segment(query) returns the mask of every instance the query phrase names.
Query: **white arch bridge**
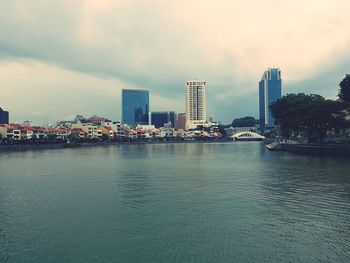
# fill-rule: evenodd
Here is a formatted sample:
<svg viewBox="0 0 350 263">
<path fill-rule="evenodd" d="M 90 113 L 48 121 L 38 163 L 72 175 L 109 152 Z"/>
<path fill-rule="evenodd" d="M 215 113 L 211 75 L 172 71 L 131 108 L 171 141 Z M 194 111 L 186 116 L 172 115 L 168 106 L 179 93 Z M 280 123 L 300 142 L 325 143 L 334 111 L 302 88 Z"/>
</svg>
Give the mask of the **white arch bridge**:
<svg viewBox="0 0 350 263">
<path fill-rule="evenodd" d="M 245 132 L 239 132 L 231 136 L 231 137 L 233 140 L 250 141 L 255 141 L 264 140 L 265 138 L 265 137 L 259 134 L 254 132 L 247 131 Z"/>
</svg>

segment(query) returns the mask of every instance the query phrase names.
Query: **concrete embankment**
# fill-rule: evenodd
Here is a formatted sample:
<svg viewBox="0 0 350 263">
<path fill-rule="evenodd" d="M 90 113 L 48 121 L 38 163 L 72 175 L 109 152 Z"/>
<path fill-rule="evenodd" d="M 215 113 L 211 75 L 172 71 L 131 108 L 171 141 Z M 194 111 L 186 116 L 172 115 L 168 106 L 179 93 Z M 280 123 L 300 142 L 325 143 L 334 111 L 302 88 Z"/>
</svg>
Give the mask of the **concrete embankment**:
<svg viewBox="0 0 350 263">
<path fill-rule="evenodd" d="M 275 142 L 267 145 L 266 148 L 272 151 L 284 151 L 303 154 L 329 155 L 337 155 L 350 156 L 350 145 L 346 145 L 324 144 L 297 144 L 283 143 L 279 143 Z"/>
</svg>

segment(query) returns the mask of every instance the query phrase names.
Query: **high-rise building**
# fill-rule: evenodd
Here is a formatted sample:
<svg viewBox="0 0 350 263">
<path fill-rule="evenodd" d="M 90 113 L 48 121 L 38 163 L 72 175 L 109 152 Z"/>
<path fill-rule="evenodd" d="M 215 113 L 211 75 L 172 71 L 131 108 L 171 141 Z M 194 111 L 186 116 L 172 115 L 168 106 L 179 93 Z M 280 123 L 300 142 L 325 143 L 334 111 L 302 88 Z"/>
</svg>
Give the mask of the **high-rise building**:
<svg viewBox="0 0 350 263">
<path fill-rule="evenodd" d="M 210 114 L 209 117 L 209 122 L 214 123 L 215 121 L 214 114 Z"/>
<path fill-rule="evenodd" d="M 122 119 L 123 123 L 127 124 L 130 126 L 135 126 L 139 124 L 142 125 L 148 125 L 149 103 L 149 90 L 142 90 L 122 89 Z"/>
<path fill-rule="evenodd" d="M 157 128 L 165 127 L 164 126 L 164 124 L 169 123 L 171 123 L 171 127 L 173 127 L 174 129 L 175 123 L 175 112 L 173 111 L 166 111 L 164 112 L 151 112 L 151 118 L 150 116 L 151 121 L 151 125 L 153 125 Z"/>
<path fill-rule="evenodd" d="M 276 101 L 282 97 L 282 87 L 281 72 L 279 68 L 270 68 L 265 71 L 259 83 L 259 106 L 260 126 L 260 130 L 263 132 L 270 129 L 275 126 L 275 120 L 272 115 L 270 107 L 272 103 Z"/>
<path fill-rule="evenodd" d="M 186 91 L 186 129 L 192 129 L 197 127 L 197 125 L 203 125 L 206 121 L 206 81 L 190 80 L 192 81 L 186 81 L 185 85 Z"/>
<path fill-rule="evenodd" d="M 8 111 L 4 111 L 0 106 L 0 124 L 8 124 L 9 122 L 9 113 Z"/>
<path fill-rule="evenodd" d="M 184 113 L 178 113 L 177 115 L 176 113 L 175 125 L 175 129 L 178 130 L 180 129 L 185 130 L 186 128 L 186 114 Z"/>
</svg>

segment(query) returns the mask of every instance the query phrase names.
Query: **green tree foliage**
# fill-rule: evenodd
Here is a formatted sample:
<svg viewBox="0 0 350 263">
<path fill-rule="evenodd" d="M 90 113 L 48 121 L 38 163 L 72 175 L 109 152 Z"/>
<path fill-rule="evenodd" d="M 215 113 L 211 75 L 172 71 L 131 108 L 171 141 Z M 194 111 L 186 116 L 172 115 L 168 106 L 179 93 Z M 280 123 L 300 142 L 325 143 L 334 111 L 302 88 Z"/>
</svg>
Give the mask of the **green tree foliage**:
<svg viewBox="0 0 350 263">
<path fill-rule="evenodd" d="M 350 76 L 348 73 L 345 78 L 341 81 L 339 85 L 340 87 L 338 95 L 339 99 L 343 102 L 346 103 L 348 108 L 350 107 Z"/>
<path fill-rule="evenodd" d="M 295 136 L 301 133 L 305 133 L 310 141 L 318 140 L 322 141 L 327 130 L 329 129 L 338 127 L 342 116 L 342 105 L 340 102 L 326 99 L 319 95 L 315 94 L 307 95 L 303 93 L 297 94 L 289 94 L 285 96 L 271 105 L 271 111 L 276 120 L 276 124 L 280 125 L 281 130 L 283 135 L 288 137 L 293 135 Z"/>
<path fill-rule="evenodd" d="M 234 119 L 232 122 L 232 127 L 250 127 L 255 126 L 256 122 L 257 122 L 254 117 L 248 116 L 246 116 L 246 117 Z"/>
<path fill-rule="evenodd" d="M 79 137 L 78 134 L 74 133 L 70 133 L 67 137 L 67 141 L 71 142 L 75 142 L 79 141 Z"/>
<path fill-rule="evenodd" d="M 219 124 L 218 127 L 219 132 L 224 136 L 222 137 L 227 137 L 227 132 L 225 131 L 225 127 L 223 125 Z"/>
<path fill-rule="evenodd" d="M 102 140 L 104 141 L 108 141 L 109 140 L 109 136 L 106 134 L 102 134 Z"/>
<path fill-rule="evenodd" d="M 48 140 L 51 141 L 55 141 L 57 139 L 57 135 L 53 134 L 48 134 L 47 137 Z"/>
</svg>

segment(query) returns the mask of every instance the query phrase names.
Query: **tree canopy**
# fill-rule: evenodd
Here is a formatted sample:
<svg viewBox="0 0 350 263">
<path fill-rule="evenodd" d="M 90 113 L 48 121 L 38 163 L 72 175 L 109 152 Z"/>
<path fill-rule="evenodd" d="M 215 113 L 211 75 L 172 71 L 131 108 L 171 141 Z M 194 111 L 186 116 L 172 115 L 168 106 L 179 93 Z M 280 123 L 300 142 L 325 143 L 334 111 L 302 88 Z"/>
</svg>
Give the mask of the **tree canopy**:
<svg viewBox="0 0 350 263">
<path fill-rule="evenodd" d="M 345 78 L 341 81 L 339 85 L 340 87 L 339 91 L 338 96 L 341 101 L 345 103 L 349 106 L 350 104 L 350 76 L 348 73 Z"/>
<path fill-rule="evenodd" d="M 234 119 L 232 122 L 232 127 L 251 127 L 256 125 L 257 121 L 254 117 L 248 116 L 246 116 L 246 117 Z"/>
<path fill-rule="evenodd" d="M 326 99 L 319 95 L 315 94 L 307 95 L 303 93 L 297 94 L 288 94 L 272 104 L 271 109 L 272 113 L 276 120 L 276 124 L 280 125 L 280 127 L 284 135 L 290 135 L 292 134 L 297 135 L 305 132 L 310 142 L 316 139 L 322 140 L 327 129 L 338 127 L 337 126 L 341 117 L 342 106 L 341 102 Z"/>
</svg>

